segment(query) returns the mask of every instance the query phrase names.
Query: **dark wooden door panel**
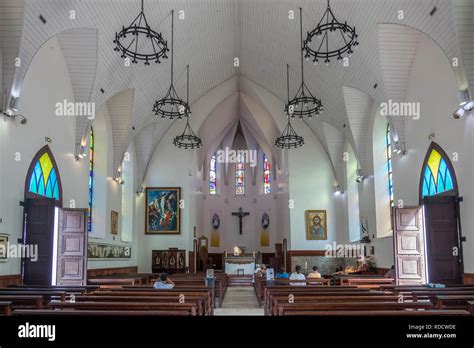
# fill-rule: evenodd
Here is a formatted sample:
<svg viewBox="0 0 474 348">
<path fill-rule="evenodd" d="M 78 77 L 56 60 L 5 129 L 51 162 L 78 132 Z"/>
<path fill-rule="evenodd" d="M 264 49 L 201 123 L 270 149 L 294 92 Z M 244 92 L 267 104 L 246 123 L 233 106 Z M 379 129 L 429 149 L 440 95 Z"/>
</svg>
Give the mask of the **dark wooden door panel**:
<svg viewBox="0 0 474 348">
<path fill-rule="evenodd" d="M 29 246 L 37 246 L 38 250 L 38 257 L 36 261 L 26 258 L 22 260 L 23 264 L 23 283 L 29 285 L 51 285 L 53 253 L 54 218 L 55 200 L 47 198 L 39 198 L 35 199 L 27 199 L 25 205 L 25 230 L 24 243 Z"/>
<path fill-rule="evenodd" d="M 461 283 L 461 278 L 462 268 L 460 255 L 461 253 L 459 242 L 458 222 L 457 215 L 457 202 L 455 196 L 450 196 L 443 195 L 439 196 L 424 197 L 423 201 L 425 209 L 426 222 L 427 255 L 428 265 L 429 281 L 435 283 Z"/>
</svg>

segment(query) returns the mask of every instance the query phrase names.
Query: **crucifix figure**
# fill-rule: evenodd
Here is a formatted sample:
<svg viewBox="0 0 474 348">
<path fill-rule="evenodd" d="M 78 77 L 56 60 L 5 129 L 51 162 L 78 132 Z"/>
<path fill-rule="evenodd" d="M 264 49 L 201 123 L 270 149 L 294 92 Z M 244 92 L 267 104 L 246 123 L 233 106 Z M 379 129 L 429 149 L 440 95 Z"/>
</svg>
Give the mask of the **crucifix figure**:
<svg viewBox="0 0 474 348">
<path fill-rule="evenodd" d="M 241 208 L 240 207 L 238 212 L 232 212 L 233 217 L 234 216 L 237 216 L 239 219 L 239 234 L 242 234 L 242 218 L 249 215 L 251 213 L 247 212 L 243 212 L 243 209 Z"/>
</svg>

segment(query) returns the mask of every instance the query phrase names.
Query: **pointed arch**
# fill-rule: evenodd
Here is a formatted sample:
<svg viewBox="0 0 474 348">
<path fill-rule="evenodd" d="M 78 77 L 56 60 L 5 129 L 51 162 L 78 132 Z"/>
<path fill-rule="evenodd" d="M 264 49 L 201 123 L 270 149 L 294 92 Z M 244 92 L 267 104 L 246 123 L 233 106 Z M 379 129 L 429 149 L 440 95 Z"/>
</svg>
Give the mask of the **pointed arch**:
<svg viewBox="0 0 474 348">
<path fill-rule="evenodd" d="M 419 199 L 421 204 L 424 196 L 443 195 L 453 195 L 457 196 L 459 192 L 457 180 L 453 165 L 445 151 L 437 143 L 432 142 L 429 147 L 424 160 L 420 176 L 419 189 Z"/>
<path fill-rule="evenodd" d="M 37 153 L 30 164 L 25 181 L 25 198 L 39 198 L 41 197 L 54 198 L 59 206 L 62 206 L 62 188 L 59 170 L 54 157 L 48 145 L 44 145 Z"/>
</svg>

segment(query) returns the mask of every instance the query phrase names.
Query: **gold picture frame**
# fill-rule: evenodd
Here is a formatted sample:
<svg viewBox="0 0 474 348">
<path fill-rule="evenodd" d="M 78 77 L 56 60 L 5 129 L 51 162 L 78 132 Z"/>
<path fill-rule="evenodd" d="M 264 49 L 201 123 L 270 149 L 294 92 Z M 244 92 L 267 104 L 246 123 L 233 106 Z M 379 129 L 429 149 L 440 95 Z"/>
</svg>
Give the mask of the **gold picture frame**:
<svg viewBox="0 0 474 348">
<path fill-rule="evenodd" d="M 306 210 L 305 214 L 306 228 L 306 240 L 328 240 L 327 234 L 328 236 L 327 229 L 327 214 L 326 210 Z"/>
</svg>

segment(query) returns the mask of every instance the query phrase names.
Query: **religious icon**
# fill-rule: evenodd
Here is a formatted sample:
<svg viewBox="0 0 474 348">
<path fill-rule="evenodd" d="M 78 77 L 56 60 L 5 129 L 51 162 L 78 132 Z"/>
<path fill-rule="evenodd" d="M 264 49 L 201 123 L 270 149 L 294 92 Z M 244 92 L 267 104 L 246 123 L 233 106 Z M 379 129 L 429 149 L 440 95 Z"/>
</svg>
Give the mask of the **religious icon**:
<svg viewBox="0 0 474 348">
<path fill-rule="evenodd" d="M 262 216 L 262 219 L 261 224 L 263 229 L 267 229 L 269 227 L 270 221 L 269 215 L 265 212 L 264 212 Z"/>
<path fill-rule="evenodd" d="M 327 240 L 327 227 L 326 210 L 307 210 L 305 214 L 306 220 L 306 240 Z"/>
<path fill-rule="evenodd" d="M 146 200 L 147 202 L 146 215 L 145 234 L 180 234 L 180 209 L 179 205 L 181 189 L 176 187 L 172 188 L 160 188 L 153 187 L 149 188 L 146 188 Z"/>
<path fill-rule="evenodd" d="M 118 212 L 116 211 L 111 211 L 111 234 L 113 235 L 117 235 L 118 233 Z"/>
<path fill-rule="evenodd" d="M 213 229 L 217 230 L 218 228 L 219 230 L 220 224 L 220 219 L 218 215 L 218 214 L 215 213 L 212 218 L 212 225 Z"/>
</svg>

